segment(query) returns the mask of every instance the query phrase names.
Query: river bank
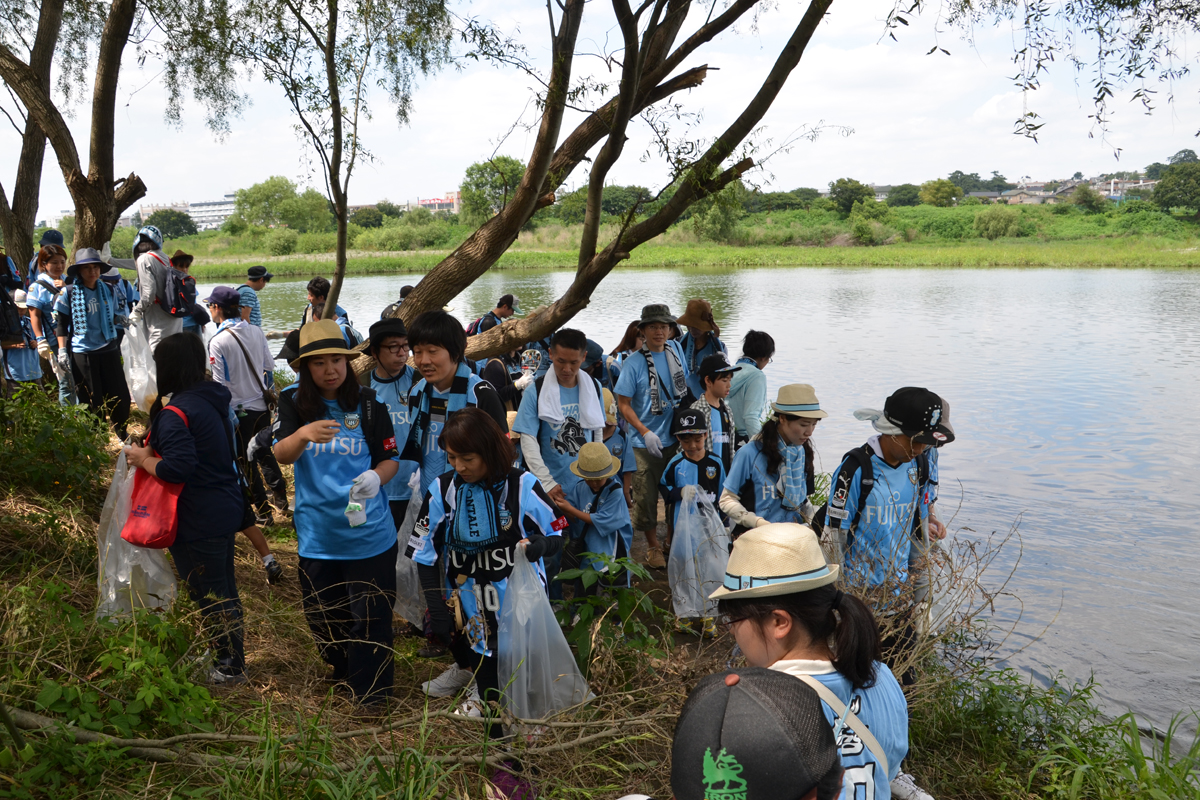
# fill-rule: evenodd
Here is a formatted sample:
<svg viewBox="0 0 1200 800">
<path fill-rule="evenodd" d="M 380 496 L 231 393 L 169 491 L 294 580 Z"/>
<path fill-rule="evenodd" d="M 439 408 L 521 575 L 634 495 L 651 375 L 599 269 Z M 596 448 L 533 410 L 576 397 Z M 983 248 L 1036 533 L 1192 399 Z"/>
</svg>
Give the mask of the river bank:
<svg viewBox="0 0 1200 800">
<path fill-rule="evenodd" d="M 1116 239 L 1046 242 L 1025 240 L 928 243 L 900 243 L 876 247 L 850 246 L 740 246 L 705 243 L 648 245 L 638 248 L 618 268 L 679 268 L 788 267 L 805 266 L 975 268 L 1005 267 L 1090 268 L 1200 268 L 1200 240 Z M 198 258 L 191 272 L 199 280 L 244 276 L 246 267 L 263 263 L 277 276 L 304 277 L 332 272 L 334 254 L 325 253 L 304 255 Z M 448 255 L 450 250 L 420 250 L 385 253 L 352 250 L 348 256 L 348 275 L 426 273 Z M 503 255 L 493 269 L 506 270 L 534 270 L 575 269 L 573 250 L 512 249 Z"/>
</svg>

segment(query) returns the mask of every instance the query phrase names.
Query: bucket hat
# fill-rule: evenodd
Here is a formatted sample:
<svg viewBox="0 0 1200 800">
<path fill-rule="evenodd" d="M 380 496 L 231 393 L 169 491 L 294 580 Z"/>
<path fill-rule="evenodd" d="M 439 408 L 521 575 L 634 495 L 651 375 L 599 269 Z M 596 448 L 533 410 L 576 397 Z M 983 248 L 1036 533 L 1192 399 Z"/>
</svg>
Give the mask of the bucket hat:
<svg viewBox="0 0 1200 800">
<path fill-rule="evenodd" d="M 791 384 L 780 387 L 778 391 L 776 401 L 771 403 L 772 409 L 777 413 L 807 418 L 820 419 L 827 417 L 828 413 L 820 409 L 818 399 L 812 386 L 807 384 Z"/>
<path fill-rule="evenodd" d="M 320 319 L 308 323 L 300 328 L 298 357 L 288 363 L 295 371 L 304 358 L 319 355 L 343 355 L 352 360 L 361 354 L 347 347 L 340 326 L 333 320 Z"/>
<path fill-rule="evenodd" d="M 680 325 L 708 332 L 715 332 L 719 335 L 719 326 L 717 326 L 713 317 L 711 305 L 708 301 L 698 298 L 688 300 L 685 312 L 675 321 Z"/>
<path fill-rule="evenodd" d="M 619 472 L 621 465 L 620 459 L 612 455 L 606 446 L 599 442 L 590 442 L 585 444 L 580 448 L 577 458 L 570 466 L 571 472 L 583 479 L 603 479 L 611 477 Z"/>
<path fill-rule="evenodd" d="M 368 337 L 372 342 L 387 336 L 407 337 L 407 330 L 404 321 L 397 317 L 389 317 L 373 323 L 370 327 L 368 333 Z"/>
<path fill-rule="evenodd" d="M 671 761 L 671 789 L 675 800 L 800 800 L 812 797 L 823 800 L 841 795 L 843 770 L 831 724 L 827 721 L 820 698 L 811 686 L 784 672 L 763 668 L 747 668 L 714 674 L 701 679 L 684 704 L 673 737 Z"/>
<path fill-rule="evenodd" d="M 913 442 L 940 447 L 955 440 L 954 429 L 946 423 L 943 399 L 935 393 L 923 387 L 902 387 L 888 397 L 882 411 L 868 408 L 860 409 L 853 413 L 857 419 L 871 421 L 875 430 L 886 435 L 903 435 L 912 437 Z"/>
<path fill-rule="evenodd" d="M 82 248 L 76 251 L 74 263 L 69 266 L 66 271 L 66 276 L 69 280 L 73 280 L 78 277 L 79 268 L 84 265 L 93 264 L 101 266 L 103 272 L 106 266 L 103 261 L 98 251 L 93 248 Z"/>
<path fill-rule="evenodd" d="M 639 328 L 651 323 L 662 323 L 670 325 L 674 324 L 676 320 L 671 313 L 668 305 L 664 304 L 651 304 L 643 307 L 641 312 L 641 316 L 638 324 Z"/>
<path fill-rule="evenodd" d="M 840 566 L 828 564 L 816 535 L 810 527 L 794 523 L 769 523 L 749 530 L 736 540 L 729 558 L 723 585 L 709 595 L 710 599 L 731 599 L 773 596 L 811 590 L 835 582 L 838 578 Z"/>
</svg>

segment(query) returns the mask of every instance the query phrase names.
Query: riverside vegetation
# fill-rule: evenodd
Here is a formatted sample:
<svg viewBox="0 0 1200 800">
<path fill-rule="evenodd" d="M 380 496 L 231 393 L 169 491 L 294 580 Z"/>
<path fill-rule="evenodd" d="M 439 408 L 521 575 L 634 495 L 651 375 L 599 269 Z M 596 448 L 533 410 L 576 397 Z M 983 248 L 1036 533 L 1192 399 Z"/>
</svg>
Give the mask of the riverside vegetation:
<svg viewBox="0 0 1200 800">
<path fill-rule="evenodd" d="M 414 687 L 443 666 L 414 656 L 420 641 L 397 639 L 397 686 L 402 688 L 391 717 L 363 719 L 322 681 L 322 670 L 301 613 L 295 581 L 295 541 L 288 527 L 267 531 L 292 580 L 268 588 L 251 549 L 239 546 L 237 568 L 246 614 L 251 685 L 231 691 L 210 691 L 197 673 L 198 613 L 185 598 L 164 616 L 142 611 L 126 619 L 96 621 L 96 524 L 119 444 L 80 408 L 65 409 L 34 387 L 0 402 L 0 447 L 23 458 L 10 460 L 0 479 L 0 697 L 15 719 L 18 737 L 0 731 L 0 796 L 27 798 L 163 797 L 256 800 L 260 798 L 483 798 L 488 767 L 501 757 L 480 734 L 478 722 L 449 716 L 453 701 L 427 699 Z M 992 540 L 957 537 L 950 594 L 962 601 L 940 638 L 928 641 L 919 654 L 922 678 L 910 691 L 912 750 L 905 768 L 939 798 L 1200 798 L 1200 741 L 1183 742 L 1178 717 L 1167 730 L 1145 737 L 1132 714 L 1106 720 L 1094 704 L 1095 685 L 1060 678 L 1047 688 L 993 663 L 1003 633 L 989 627 L 982 611 L 1004 594 L 1003 580 L 982 592 L 989 567 L 1005 547 L 1020 546 L 1015 529 Z M 592 597 L 569 631 L 598 700 L 549 723 L 540 737 L 513 745 L 547 797 L 612 798 L 631 791 L 668 798 L 670 741 L 674 718 L 694 681 L 731 663 L 731 639 L 672 641 L 669 597 L 637 565 L 621 564 L 634 572 L 636 587 L 611 598 L 611 607 Z"/>
<path fill-rule="evenodd" d="M 808 208 L 746 213 L 738 207 L 712 203 L 637 250 L 622 265 L 637 267 L 832 265 L 970 267 L 1009 266 L 1167 267 L 1200 265 L 1200 226 L 1193 218 L 1164 212 L 1139 199 L 1091 213 L 1078 205 L 970 205 L 970 198 L 960 206 L 943 208 L 926 205 L 892 207 L 872 200 L 860 201 L 846 214 L 826 201 L 816 201 Z M 197 256 L 193 272 L 199 279 L 239 276 L 249 263 L 268 262 L 276 275 L 310 275 L 314 263 L 332 260 L 336 234 L 331 232 L 299 233 L 289 228 L 266 228 L 241 224 L 167 241 L 167 252 L 178 248 Z M 452 215 L 435 215 L 421 209 L 398 216 L 375 215 L 376 227 L 350 226 L 350 265 L 353 273 L 425 272 L 475 231 Z M 583 226 L 538 216 L 497 263 L 499 269 L 573 267 Z M 125 252 L 132 245 L 133 228 L 121 228 L 114 233 L 113 252 Z M 606 235 L 615 233 L 620 220 L 611 216 L 605 224 Z"/>
</svg>

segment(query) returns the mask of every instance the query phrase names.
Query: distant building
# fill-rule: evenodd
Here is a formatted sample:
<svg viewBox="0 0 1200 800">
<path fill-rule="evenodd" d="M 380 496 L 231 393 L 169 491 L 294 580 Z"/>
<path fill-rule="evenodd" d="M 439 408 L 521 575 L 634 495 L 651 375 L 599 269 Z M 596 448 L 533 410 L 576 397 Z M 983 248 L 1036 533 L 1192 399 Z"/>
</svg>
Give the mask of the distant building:
<svg viewBox="0 0 1200 800">
<path fill-rule="evenodd" d="M 460 213 L 461 207 L 461 196 L 458 190 L 446 192 L 444 196 L 439 198 L 420 198 L 414 203 L 408 203 L 408 210 L 418 207 L 425 208 L 432 212 L 444 211 L 456 214 Z"/>
<path fill-rule="evenodd" d="M 207 201 L 188 204 L 183 210 L 190 216 L 200 231 L 218 229 L 235 212 L 235 193 L 224 194 L 224 199 L 217 201 Z"/>
<path fill-rule="evenodd" d="M 875 200 L 878 202 L 886 202 L 889 194 L 892 187 L 889 185 L 885 186 L 872 184 L 870 187 L 875 193 Z"/>
<path fill-rule="evenodd" d="M 1046 203 L 1049 196 L 1045 193 L 1040 191 L 1032 191 L 1026 188 L 1020 188 L 1003 192 L 999 197 L 1010 205 L 1017 204 L 1042 204 Z"/>
<path fill-rule="evenodd" d="M 74 217 L 75 213 L 74 209 L 66 209 L 54 214 L 49 215 L 46 220 L 46 224 L 50 228 L 58 229 L 60 226 L 63 219 L 69 217 Z"/>
<path fill-rule="evenodd" d="M 977 197 L 986 202 L 995 202 L 1001 197 L 1001 193 L 993 191 L 976 191 L 967 193 L 967 197 Z"/>
<path fill-rule="evenodd" d="M 184 213 L 188 213 L 189 209 L 189 205 L 186 201 L 167 204 L 153 204 L 141 205 L 138 210 L 143 220 L 144 220 L 154 213 L 161 210 L 172 210 Z"/>
</svg>

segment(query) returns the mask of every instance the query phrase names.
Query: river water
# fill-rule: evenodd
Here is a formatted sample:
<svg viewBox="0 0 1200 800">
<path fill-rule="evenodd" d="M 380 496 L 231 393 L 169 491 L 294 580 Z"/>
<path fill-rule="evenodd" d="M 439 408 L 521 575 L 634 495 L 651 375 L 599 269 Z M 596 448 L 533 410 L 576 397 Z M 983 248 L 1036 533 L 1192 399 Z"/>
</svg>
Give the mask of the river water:
<svg viewBox="0 0 1200 800">
<path fill-rule="evenodd" d="M 878 407 L 900 385 L 925 385 L 950 400 L 958 439 L 941 452 L 943 519 L 962 503 L 950 527 L 957 537 L 982 538 L 1018 523 L 1023 546 L 1019 568 L 1008 588 L 1016 597 L 997 600 L 997 622 L 1011 622 L 1023 605 L 1022 620 L 1006 646 L 1009 662 L 1044 682 L 1060 671 L 1075 680 L 1097 677 L 1101 701 L 1111 714 L 1132 710 L 1160 727 L 1181 710 L 1200 707 L 1200 673 L 1193 660 L 1200 651 L 1200 540 L 1198 533 L 1200 457 L 1193 428 L 1200 414 L 1200 272 L 1159 270 L 778 269 L 618 270 L 603 282 L 588 308 L 571 322 L 610 350 L 644 303 L 667 302 L 677 315 L 692 296 L 709 299 L 733 358 L 740 354 L 740 338 L 751 328 L 769 331 L 778 343 L 775 361 L 766 369 L 771 392 L 786 382 L 811 382 L 829 415 L 816 430 L 819 470 L 834 470 L 841 455 L 873 432 L 851 415 L 857 407 Z M 571 271 L 488 273 L 450 304 L 464 324 L 488 311 L 501 294 L 515 293 L 526 310 L 552 301 L 571 283 Z M 418 282 L 418 274 L 347 279 L 340 302 L 363 333 L 404 284 Z M 265 329 L 284 330 L 296 326 L 305 303 L 305 281 L 274 280 L 261 295 Z M 1011 545 L 992 576 L 997 582 L 1018 553 Z"/>
</svg>

